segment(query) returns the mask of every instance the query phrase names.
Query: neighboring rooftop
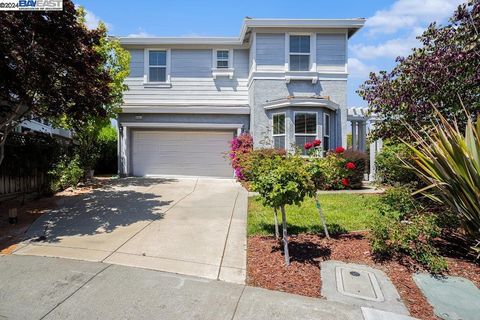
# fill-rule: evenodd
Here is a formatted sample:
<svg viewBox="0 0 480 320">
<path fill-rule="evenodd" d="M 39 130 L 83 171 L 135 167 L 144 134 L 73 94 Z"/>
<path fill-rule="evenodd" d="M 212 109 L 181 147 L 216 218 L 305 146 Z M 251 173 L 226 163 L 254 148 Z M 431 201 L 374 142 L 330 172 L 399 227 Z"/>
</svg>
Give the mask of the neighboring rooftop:
<svg viewBox="0 0 480 320">
<path fill-rule="evenodd" d="M 288 28 L 303 29 L 307 28 L 333 29 L 347 29 L 349 38 L 361 28 L 362 28 L 365 22 L 365 18 L 343 19 L 264 19 L 244 18 L 239 37 L 118 37 L 121 43 L 127 45 L 146 45 L 144 44 L 156 45 L 241 45 L 246 42 L 252 29 L 269 28 Z"/>
</svg>

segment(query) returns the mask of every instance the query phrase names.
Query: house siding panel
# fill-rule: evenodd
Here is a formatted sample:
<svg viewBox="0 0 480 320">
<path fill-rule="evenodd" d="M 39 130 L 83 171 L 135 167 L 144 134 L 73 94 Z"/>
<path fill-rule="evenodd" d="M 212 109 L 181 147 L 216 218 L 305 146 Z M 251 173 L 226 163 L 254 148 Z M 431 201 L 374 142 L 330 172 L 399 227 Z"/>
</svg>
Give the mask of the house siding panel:
<svg viewBox="0 0 480 320">
<path fill-rule="evenodd" d="M 249 52 L 246 48 L 245 50 L 241 49 L 243 50 L 234 50 L 233 65 L 235 70 L 235 74 L 234 74 L 236 78 L 244 79 L 248 78 L 249 70 Z"/>
<path fill-rule="evenodd" d="M 174 77 L 207 78 L 212 76 L 211 70 L 212 66 L 212 50 L 181 50 L 175 49 L 171 51 L 171 76 Z"/>
<path fill-rule="evenodd" d="M 256 36 L 256 58 L 257 70 L 261 71 L 266 70 L 284 70 L 285 60 L 285 33 L 277 33 L 267 34 L 257 33 Z"/>
<path fill-rule="evenodd" d="M 133 78 L 143 78 L 144 70 L 144 50 L 140 49 L 130 49 L 129 52 L 131 56 L 130 67 L 130 74 L 129 76 Z"/>
<path fill-rule="evenodd" d="M 144 66 L 143 50 L 130 50 L 132 57 L 130 77 L 125 82 L 129 88 L 124 94 L 124 105 L 129 106 L 139 104 L 162 105 L 220 105 L 224 106 L 233 105 L 248 105 L 248 97 L 247 79 L 248 75 L 248 50 L 244 49 L 234 50 L 233 62 L 235 70 L 233 80 L 226 77 L 219 77 L 213 80 L 212 71 L 212 49 L 171 49 L 171 87 L 159 88 L 145 86 L 143 78 Z"/>
<path fill-rule="evenodd" d="M 345 71 L 346 55 L 346 35 L 342 33 L 322 34 L 318 33 L 316 37 L 316 58 L 317 68 L 318 72 L 340 72 Z"/>
</svg>

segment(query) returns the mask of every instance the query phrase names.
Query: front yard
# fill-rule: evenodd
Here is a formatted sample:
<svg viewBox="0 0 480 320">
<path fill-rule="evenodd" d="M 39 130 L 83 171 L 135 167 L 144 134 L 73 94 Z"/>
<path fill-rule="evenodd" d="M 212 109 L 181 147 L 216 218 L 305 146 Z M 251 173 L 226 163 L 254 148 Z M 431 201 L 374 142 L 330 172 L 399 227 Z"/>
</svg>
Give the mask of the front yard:
<svg viewBox="0 0 480 320">
<path fill-rule="evenodd" d="M 378 199 L 378 195 L 348 194 L 320 194 L 319 198 L 325 214 L 329 231 L 332 234 L 338 234 L 355 231 L 359 231 L 368 229 L 368 222 L 374 212 L 375 204 Z M 313 198 L 308 198 L 299 206 L 286 206 L 287 216 L 288 230 L 290 234 L 309 233 L 323 233 L 323 228 L 320 222 L 318 212 L 315 206 L 315 202 Z M 263 206 L 258 198 L 251 198 L 249 202 L 248 219 L 248 236 L 261 235 L 274 235 L 273 213 L 272 209 Z"/>
<path fill-rule="evenodd" d="M 333 236 L 331 240 L 326 239 L 322 233 L 321 223 L 313 199 L 308 197 L 300 206 L 286 206 L 287 216 L 291 265 L 285 267 L 282 242 L 274 238 L 273 210 L 261 205 L 259 198 L 249 198 L 248 223 L 247 281 L 249 285 L 313 297 L 322 298 L 321 261 L 333 260 L 366 265 L 383 271 L 391 280 L 412 316 L 422 319 L 438 319 L 434 314 L 432 307 L 414 281 L 412 276 L 415 272 L 422 271 L 422 266 L 409 257 L 380 260 L 373 254 L 369 239 L 369 221 L 377 212 L 376 206 L 381 196 L 377 195 L 341 194 L 321 194 L 320 198 L 329 229 Z M 480 286 L 480 267 L 476 264 L 466 260 L 459 256 L 442 252 L 448 265 L 448 271 L 443 274 L 463 277 L 472 281 L 476 286 Z"/>
</svg>

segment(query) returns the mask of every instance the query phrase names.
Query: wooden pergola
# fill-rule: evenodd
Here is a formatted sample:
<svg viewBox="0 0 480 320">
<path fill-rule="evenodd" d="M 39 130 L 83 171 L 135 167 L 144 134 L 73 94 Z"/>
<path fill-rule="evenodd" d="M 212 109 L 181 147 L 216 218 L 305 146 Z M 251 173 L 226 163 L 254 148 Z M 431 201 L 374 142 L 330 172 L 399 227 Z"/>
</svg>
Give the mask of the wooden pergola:
<svg viewBox="0 0 480 320">
<path fill-rule="evenodd" d="M 369 133 L 375 126 L 375 125 L 379 120 L 376 116 L 368 113 L 368 107 L 352 107 L 348 109 L 347 120 L 351 122 L 352 142 L 352 149 L 367 152 L 367 137 Z M 368 179 L 372 182 L 375 178 L 375 158 L 382 148 L 383 144 L 382 140 L 377 140 L 370 143 L 369 149 L 370 161 L 370 173 Z"/>
</svg>

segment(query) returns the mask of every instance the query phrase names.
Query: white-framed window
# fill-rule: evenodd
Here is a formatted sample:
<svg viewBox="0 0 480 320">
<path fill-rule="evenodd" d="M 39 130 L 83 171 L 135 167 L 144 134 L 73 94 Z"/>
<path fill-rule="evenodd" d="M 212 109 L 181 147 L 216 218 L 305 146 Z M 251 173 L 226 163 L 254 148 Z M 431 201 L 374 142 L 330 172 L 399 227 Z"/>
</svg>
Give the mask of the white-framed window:
<svg viewBox="0 0 480 320">
<path fill-rule="evenodd" d="M 273 144 L 274 148 L 281 149 L 285 149 L 286 141 L 286 114 L 284 113 L 276 113 L 272 115 L 272 128 Z"/>
<path fill-rule="evenodd" d="M 170 69 L 169 65 L 170 55 L 170 50 L 166 49 L 145 49 L 145 82 L 150 83 L 165 83 L 169 82 L 169 73 Z"/>
<path fill-rule="evenodd" d="M 289 71 L 309 71 L 311 64 L 311 35 L 307 34 L 289 34 Z"/>
<path fill-rule="evenodd" d="M 228 50 L 216 50 L 216 68 L 221 69 L 226 69 L 231 67 L 230 64 L 230 51 Z"/>
<path fill-rule="evenodd" d="M 323 122 L 323 150 L 326 151 L 330 150 L 331 146 L 330 145 L 331 123 L 331 119 L 330 114 L 326 113 L 324 113 Z"/>
<path fill-rule="evenodd" d="M 317 138 L 317 112 L 294 112 L 295 136 L 295 144 L 302 150 L 302 155 L 306 155 L 307 153 L 304 147 L 304 143 L 311 142 Z"/>
</svg>

